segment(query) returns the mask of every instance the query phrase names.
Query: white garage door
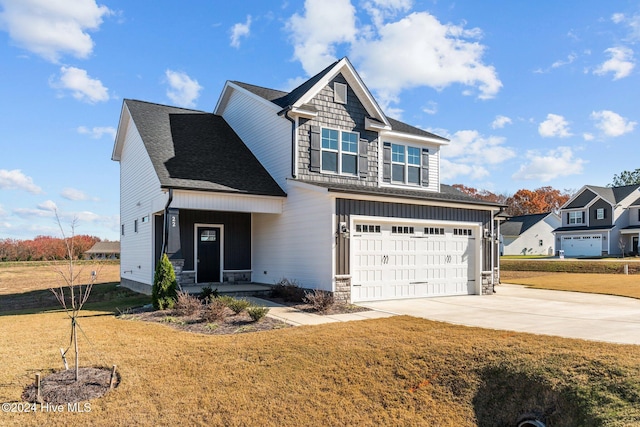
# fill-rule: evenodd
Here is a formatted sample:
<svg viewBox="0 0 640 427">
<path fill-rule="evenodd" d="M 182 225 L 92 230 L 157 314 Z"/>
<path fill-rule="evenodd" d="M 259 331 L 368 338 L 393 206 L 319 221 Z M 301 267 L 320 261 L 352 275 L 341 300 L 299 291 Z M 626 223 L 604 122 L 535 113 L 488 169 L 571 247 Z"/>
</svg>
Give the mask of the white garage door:
<svg viewBox="0 0 640 427">
<path fill-rule="evenodd" d="M 562 248 L 564 251 L 565 256 L 602 256 L 602 239 L 601 235 L 583 235 L 579 236 L 562 236 Z"/>
<path fill-rule="evenodd" d="M 352 280 L 352 302 L 364 301 L 435 296 L 464 295 L 476 293 L 476 239 L 477 229 L 471 228 L 467 225 L 451 226 L 411 223 L 386 224 L 382 223 L 356 222 L 351 238 L 352 262 L 351 268 Z"/>
</svg>

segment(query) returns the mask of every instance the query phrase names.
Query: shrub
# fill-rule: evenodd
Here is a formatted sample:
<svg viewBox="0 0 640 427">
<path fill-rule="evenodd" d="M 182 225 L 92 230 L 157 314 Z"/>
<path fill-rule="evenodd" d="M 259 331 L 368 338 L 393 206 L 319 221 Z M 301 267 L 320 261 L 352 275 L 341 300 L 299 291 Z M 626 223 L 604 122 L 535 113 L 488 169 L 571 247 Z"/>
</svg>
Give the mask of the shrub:
<svg viewBox="0 0 640 427">
<path fill-rule="evenodd" d="M 228 307 L 237 315 L 250 306 L 250 302 L 245 299 L 238 299 L 232 298 L 232 299 L 227 306 Z"/>
<path fill-rule="evenodd" d="M 295 281 L 290 281 L 284 277 L 283 279 L 272 287 L 270 294 L 271 298 L 281 298 L 287 302 L 303 302 L 305 295 L 304 289 L 300 287 Z"/>
<path fill-rule="evenodd" d="M 219 295 L 218 289 L 213 289 L 209 286 L 202 288 L 201 292 L 198 295 L 198 299 L 206 303 L 207 302 L 214 298 L 217 298 Z"/>
<path fill-rule="evenodd" d="M 176 302 L 174 308 L 177 314 L 181 316 L 189 316 L 194 315 L 199 313 L 202 308 L 202 304 L 198 298 L 186 292 L 181 291 L 177 293 L 177 297 Z"/>
<path fill-rule="evenodd" d="M 247 312 L 253 321 L 258 321 L 267 315 L 269 311 L 269 308 L 265 307 L 255 306 L 251 306 L 247 308 Z"/>
<path fill-rule="evenodd" d="M 334 298 L 332 293 L 316 289 L 312 292 L 305 292 L 304 302 L 308 303 L 312 306 L 314 310 L 322 313 L 328 310 L 334 303 Z"/>
<path fill-rule="evenodd" d="M 214 298 L 206 304 L 204 308 L 201 311 L 201 316 L 205 322 L 209 323 L 213 323 L 217 322 L 222 321 L 226 318 L 228 314 L 228 310 L 227 306 L 217 299 Z"/>
<path fill-rule="evenodd" d="M 230 303 L 231 305 L 235 299 L 235 298 L 232 297 L 228 295 L 222 295 L 214 298 L 219 301 L 226 306 L 229 307 Z"/>
<path fill-rule="evenodd" d="M 162 310 L 173 308 L 177 295 L 177 283 L 174 269 L 166 254 L 163 255 L 156 268 L 152 290 L 152 303 L 154 308 Z"/>
</svg>

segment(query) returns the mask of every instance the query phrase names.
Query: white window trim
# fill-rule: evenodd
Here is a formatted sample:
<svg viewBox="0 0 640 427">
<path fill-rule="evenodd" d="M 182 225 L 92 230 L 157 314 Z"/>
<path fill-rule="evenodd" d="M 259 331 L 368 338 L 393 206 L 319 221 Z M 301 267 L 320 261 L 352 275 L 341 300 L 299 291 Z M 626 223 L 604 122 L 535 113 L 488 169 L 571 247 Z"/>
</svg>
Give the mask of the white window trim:
<svg viewBox="0 0 640 427">
<path fill-rule="evenodd" d="M 400 185 L 419 187 L 421 186 L 422 158 L 422 147 L 419 146 L 389 141 L 391 144 L 391 184 Z M 393 146 L 400 146 L 404 147 L 404 162 L 398 162 L 393 160 Z M 403 165 L 404 169 L 404 181 L 400 181 L 394 180 L 393 175 L 393 165 Z M 419 177 L 419 183 L 414 183 L 408 182 L 409 170 L 410 167 L 414 167 L 418 169 Z M 409 148 L 417 149 L 419 153 L 418 158 L 418 165 L 409 164 Z"/>
<path fill-rule="evenodd" d="M 605 212 L 604 208 L 597 208 L 596 211 L 596 218 L 597 220 L 601 220 L 605 219 Z"/>
<path fill-rule="evenodd" d="M 568 224 L 572 225 L 579 224 L 583 224 L 582 218 L 583 214 L 582 211 L 571 211 L 573 212 L 569 212 L 569 219 Z"/>
<path fill-rule="evenodd" d="M 359 147 L 360 133 L 353 131 L 343 130 L 336 128 L 322 126 L 320 129 L 320 170 L 322 174 L 338 175 L 350 177 L 359 177 Z M 323 147 L 323 136 L 322 134 L 324 129 L 336 131 L 338 133 L 337 150 Z M 356 152 L 343 152 L 342 147 L 342 134 L 343 132 L 357 135 L 356 136 Z M 323 158 L 323 152 L 337 153 L 337 172 L 324 169 Z M 343 154 L 355 156 L 355 161 L 356 169 L 355 173 L 342 172 L 342 156 Z"/>
</svg>

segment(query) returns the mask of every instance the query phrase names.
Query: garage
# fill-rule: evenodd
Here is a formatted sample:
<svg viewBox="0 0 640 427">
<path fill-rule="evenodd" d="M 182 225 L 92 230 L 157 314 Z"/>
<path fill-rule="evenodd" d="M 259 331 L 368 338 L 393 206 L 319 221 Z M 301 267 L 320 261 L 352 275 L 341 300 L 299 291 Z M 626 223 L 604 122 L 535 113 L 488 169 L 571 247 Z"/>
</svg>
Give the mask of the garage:
<svg viewBox="0 0 640 427">
<path fill-rule="evenodd" d="M 401 221 L 393 222 L 360 221 L 355 220 L 352 227 L 351 243 L 352 287 L 351 294 L 353 302 L 439 296 L 479 294 L 479 244 L 478 235 L 479 227 L 466 223 L 451 224 Z"/>
<path fill-rule="evenodd" d="M 584 235 L 562 236 L 562 250 L 564 250 L 564 255 L 569 257 L 582 256 L 602 256 L 602 236 L 597 234 L 593 235 Z"/>
</svg>

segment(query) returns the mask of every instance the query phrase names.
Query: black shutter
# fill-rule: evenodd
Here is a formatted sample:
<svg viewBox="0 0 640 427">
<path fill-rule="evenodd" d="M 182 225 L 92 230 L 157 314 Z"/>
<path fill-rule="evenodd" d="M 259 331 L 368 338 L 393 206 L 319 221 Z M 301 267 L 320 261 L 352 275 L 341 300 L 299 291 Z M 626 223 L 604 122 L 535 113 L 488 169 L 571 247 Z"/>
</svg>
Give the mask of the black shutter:
<svg viewBox="0 0 640 427">
<path fill-rule="evenodd" d="M 571 214 L 567 213 L 567 224 L 571 223 L 570 222 L 570 215 Z"/>
<path fill-rule="evenodd" d="M 583 224 L 586 223 L 585 218 L 585 213 L 583 210 L 582 215 L 582 222 Z"/>
<path fill-rule="evenodd" d="M 320 172 L 321 162 L 321 150 L 320 131 L 320 127 L 316 126 L 311 126 L 310 133 L 310 170 L 313 172 Z"/>
<path fill-rule="evenodd" d="M 364 139 L 360 139 L 359 142 L 359 174 L 360 178 L 366 178 L 368 175 L 368 140 Z"/>
<path fill-rule="evenodd" d="M 429 184 L 429 150 L 424 148 L 422 150 L 422 156 L 421 179 L 421 185 L 424 186 L 428 186 Z"/>
<path fill-rule="evenodd" d="M 391 182 L 391 143 L 385 142 L 383 145 L 383 182 Z"/>
</svg>

